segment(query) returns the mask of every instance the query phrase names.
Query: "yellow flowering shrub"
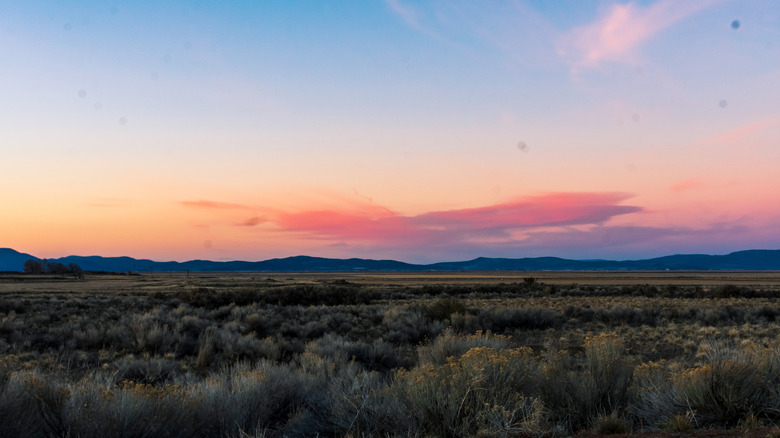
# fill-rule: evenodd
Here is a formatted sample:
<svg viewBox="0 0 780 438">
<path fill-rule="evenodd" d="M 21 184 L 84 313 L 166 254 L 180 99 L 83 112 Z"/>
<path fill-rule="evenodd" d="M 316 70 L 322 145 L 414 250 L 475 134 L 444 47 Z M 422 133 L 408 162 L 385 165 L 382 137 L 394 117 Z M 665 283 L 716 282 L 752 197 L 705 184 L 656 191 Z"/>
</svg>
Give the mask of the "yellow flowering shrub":
<svg viewBox="0 0 780 438">
<path fill-rule="evenodd" d="M 419 424 L 426 425 L 428 434 L 439 435 L 472 436 L 478 431 L 500 432 L 538 429 L 544 417 L 544 408 L 540 400 L 525 395 L 534 393 L 539 371 L 537 362 L 529 348 L 501 349 L 486 347 L 474 347 L 459 357 L 449 357 L 445 364 L 439 366 L 427 364 L 408 371 L 396 371 L 392 388 L 400 393 L 409 412 Z"/>
</svg>

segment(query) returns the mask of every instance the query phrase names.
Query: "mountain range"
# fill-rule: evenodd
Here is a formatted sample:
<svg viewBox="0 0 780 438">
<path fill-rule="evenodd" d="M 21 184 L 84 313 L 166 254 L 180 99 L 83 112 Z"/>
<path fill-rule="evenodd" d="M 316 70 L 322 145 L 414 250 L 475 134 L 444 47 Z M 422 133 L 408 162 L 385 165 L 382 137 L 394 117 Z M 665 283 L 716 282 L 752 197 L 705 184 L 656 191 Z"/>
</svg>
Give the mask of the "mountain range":
<svg viewBox="0 0 780 438">
<path fill-rule="evenodd" d="M 413 264 L 392 260 L 376 260 L 355 258 L 339 259 L 299 256 L 252 262 L 246 261 L 223 261 L 195 260 L 184 262 L 162 262 L 128 257 L 70 256 L 47 260 L 51 263 L 76 264 L 86 271 L 125 272 L 181 272 L 185 271 L 202 272 L 228 272 L 249 271 L 262 272 L 341 271 L 408 271 L 523 270 L 539 271 L 544 270 L 753 270 L 780 270 L 780 250 L 745 250 L 722 255 L 688 254 L 664 256 L 650 259 L 617 261 L 611 260 L 573 260 L 555 257 L 515 258 L 490 258 L 482 257 L 467 261 L 447 262 L 428 264 Z M 32 255 L 5 248 L 0 248 L 0 271 L 23 271 L 25 260 L 42 260 Z"/>
</svg>

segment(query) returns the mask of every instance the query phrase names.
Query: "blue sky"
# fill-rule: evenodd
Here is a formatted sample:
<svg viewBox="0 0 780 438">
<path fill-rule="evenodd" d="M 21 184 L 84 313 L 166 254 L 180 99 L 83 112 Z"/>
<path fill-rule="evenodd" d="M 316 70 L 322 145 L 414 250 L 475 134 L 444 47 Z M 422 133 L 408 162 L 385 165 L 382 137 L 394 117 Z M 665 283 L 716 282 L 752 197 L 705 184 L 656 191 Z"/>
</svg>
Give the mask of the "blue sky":
<svg viewBox="0 0 780 438">
<path fill-rule="evenodd" d="M 434 261 L 486 256 L 556 255 L 577 258 L 634 258 L 680 252 L 721 253 L 744 248 L 780 246 L 774 224 L 778 221 L 776 164 L 780 157 L 780 11 L 774 1 L 499 1 L 491 3 L 389 0 L 358 2 L 6 2 L 0 5 L 0 127 L 3 133 L 0 201 L 7 207 L 0 221 L 0 245 L 51 257 L 73 254 L 129 255 L 162 259 L 258 259 L 299 254 Z M 342 229 L 327 221 L 338 218 L 350 226 Z M 540 210 L 537 223 L 524 220 Z M 436 225 L 429 218 L 449 218 Z M 464 221 L 450 220 L 457 211 Z"/>
</svg>

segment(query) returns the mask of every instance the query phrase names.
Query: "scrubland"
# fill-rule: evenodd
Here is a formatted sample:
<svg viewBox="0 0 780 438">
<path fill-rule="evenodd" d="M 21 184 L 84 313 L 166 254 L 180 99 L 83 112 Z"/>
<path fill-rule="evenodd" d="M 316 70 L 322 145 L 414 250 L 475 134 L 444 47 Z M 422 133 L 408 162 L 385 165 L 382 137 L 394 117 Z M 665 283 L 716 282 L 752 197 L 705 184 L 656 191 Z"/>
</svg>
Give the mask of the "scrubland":
<svg viewBox="0 0 780 438">
<path fill-rule="evenodd" d="M 352 277 L 345 275 L 160 275 L 90 276 L 80 279 L 25 276 L 0 277 L 0 436 L 127 437 L 256 437 L 299 436 L 370 437 L 401 436 L 565 436 L 584 432 L 602 434 L 654 431 L 682 432 L 712 428 L 743 429 L 780 425 L 780 290 L 771 284 L 640 284 L 556 284 L 551 279 L 534 277 L 433 279 L 421 275 Z"/>
</svg>

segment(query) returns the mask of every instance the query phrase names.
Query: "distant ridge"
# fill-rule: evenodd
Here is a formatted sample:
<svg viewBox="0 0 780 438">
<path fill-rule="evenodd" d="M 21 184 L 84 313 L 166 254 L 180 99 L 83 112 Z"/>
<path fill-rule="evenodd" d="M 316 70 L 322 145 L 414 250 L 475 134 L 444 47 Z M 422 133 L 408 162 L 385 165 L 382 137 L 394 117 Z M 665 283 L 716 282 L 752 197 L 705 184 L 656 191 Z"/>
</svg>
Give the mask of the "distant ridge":
<svg viewBox="0 0 780 438">
<path fill-rule="evenodd" d="M 70 256 L 49 260 L 50 262 L 67 264 L 74 263 L 87 271 L 126 272 L 147 272 L 151 271 L 178 272 L 188 271 L 199 272 L 244 272 L 349 271 L 452 271 L 485 270 L 527 270 L 531 271 L 548 270 L 590 270 L 594 271 L 609 270 L 780 270 L 780 250 L 746 250 L 723 255 L 690 254 L 686 255 L 673 255 L 641 260 L 615 261 L 607 260 L 574 260 L 552 257 L 518 258 L 488 258 L 482 257 L 467 261 L 426 264 L 413 264 L 390 260 L 376 260 L 355 258 L 339 259 L 298 256 L 253 262 L 241 261 L 218 262 L 205 260 L 195 260 L 184 262 L 162 262 L 128 257 Z M 41 260 L 35 256 L 6 248 L 0 248 L 0 271 L 23 271 L 25 261 L 30 259 Z"/>
<path fill-rule="evenodd" d="M 23 268 L 25 261 L 36 258 L 33 256 L 25 253 L 21 253 L 9 248 L 0 248 L 0 271 L 23 271 Z"/>
</svg>

